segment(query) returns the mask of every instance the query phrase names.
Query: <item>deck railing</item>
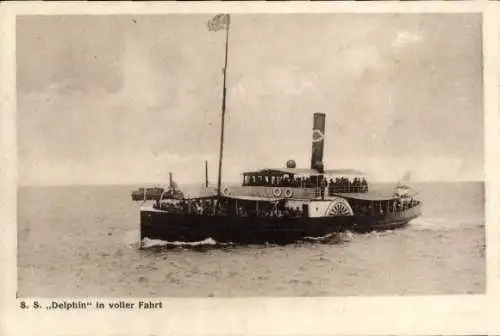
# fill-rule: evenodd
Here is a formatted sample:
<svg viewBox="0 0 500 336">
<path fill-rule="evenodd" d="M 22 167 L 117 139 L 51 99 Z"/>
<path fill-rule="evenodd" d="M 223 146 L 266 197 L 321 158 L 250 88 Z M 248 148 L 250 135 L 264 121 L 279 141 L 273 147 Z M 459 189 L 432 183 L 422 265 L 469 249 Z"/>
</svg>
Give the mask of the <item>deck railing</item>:
<svg viewBox="0 0 500 336">
<path fill-rule="evenodd" d="M 369 191 L 368 185 L 355 185 L 349 184 L 351 185 L 327 185 L 325 188 L 328 195 L 331 195 L 337 193 L 365 193 Z M 300 185 L 292 184 L 245 184 L 244 182 L 243 186 L 266 187 L 283 187 L 292 188 L 309 189 L 313 189 L 317 190 L 321 189 L 318 184 L 298 184 Z"/>
<path fill-rule="evenodd" d="M 368 192 L 368 186 L 366 185 L 345 185 L 337 186 L 339 185 L 336 185 L 332 186 L 328 186 L 327 189 L 329 194 L 342 193 L 363 193 Z"/>
</svg>

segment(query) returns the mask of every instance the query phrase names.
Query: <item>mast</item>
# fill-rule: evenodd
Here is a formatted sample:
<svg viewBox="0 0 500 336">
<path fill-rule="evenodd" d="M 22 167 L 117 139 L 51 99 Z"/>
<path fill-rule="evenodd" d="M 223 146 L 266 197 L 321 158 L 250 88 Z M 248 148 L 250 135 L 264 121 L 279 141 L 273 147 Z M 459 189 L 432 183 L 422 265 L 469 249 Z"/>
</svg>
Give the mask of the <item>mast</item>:
<svg viewBox="0 0 500 336">
<path fill-rule="evenodd" d="M 217 192 L 216 211 L 218 210 L 218 206 L 220 202 L 221 190 L 222 162 L 223 158 L 224 132 L 225 119 L 226 105 L 226 76 L 227 70 L 228 48 L 228 44 L 230 21 L 230 14 L 217 14 L 213 19 L 209 21 L 207 26 L 210 31 L 217 31 L 222 29 L 226 29 L 225 54 L 223 73 L 223 91 L 222 102 L 221 125 L 220 143 L 219 154 L 218 175 L 217 188 Z"/>
<path fill-rule="evenodd" d="M 208 183 L 209 185 L 208 178 L 208 161 L 205 161 L 205 185 L 207 189 L 208 187 Z"/>
</svg>

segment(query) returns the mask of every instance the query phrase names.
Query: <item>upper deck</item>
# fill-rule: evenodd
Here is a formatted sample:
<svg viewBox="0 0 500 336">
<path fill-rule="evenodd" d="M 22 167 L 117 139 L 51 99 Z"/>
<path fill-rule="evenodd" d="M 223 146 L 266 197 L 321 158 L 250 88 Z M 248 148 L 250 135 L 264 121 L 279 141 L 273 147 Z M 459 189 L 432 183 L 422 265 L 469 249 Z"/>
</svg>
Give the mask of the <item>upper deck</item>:
<svg viewBox="0 0 500 336">
<path fill-rule="evenodd" d="M 369 191 L 368 183 L 365 174 L 361 171 L 349 169 L 325 170 L 322 174 L 313 169 L 287 168 L 279 169 L 265 169 L 254 171 L 244 172 L 242 186 L 245 187 L 265 187 L 269 188 L 278 187 L 291 188 L 310 189 L 327 188 L 328 194 L 339 193 L 364 193 Z"/>
</svg>

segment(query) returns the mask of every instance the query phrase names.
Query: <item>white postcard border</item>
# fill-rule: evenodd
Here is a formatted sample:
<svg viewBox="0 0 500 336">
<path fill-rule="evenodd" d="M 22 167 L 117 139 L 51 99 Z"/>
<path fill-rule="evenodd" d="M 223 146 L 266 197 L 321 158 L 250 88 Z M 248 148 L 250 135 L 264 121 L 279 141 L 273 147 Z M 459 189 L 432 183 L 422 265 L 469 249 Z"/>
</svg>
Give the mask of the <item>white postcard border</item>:
<svg viewBox="0 0 500 336">
<path fill-rule="evenodd" d="M 500 126 L 498 90 L 499 78 L 499 5 L 495 2 L 476 1 L 452 2 L 415 2 L 401 3 L 388 2 L 336 3 L 146 3 L 75 3 L 71 4 L 51 3 L 16 3 L 0 5 L 1 43 L 0 121 L 1 169 L 0 218 L 3 229 L 0 238 L 0 261 L 4 266 L 0 276 L 0 316 L 7 335 L 58 334 L 71 335 L 138 334 L 250 334 L 291 334 L 396 335 L 449 334 L 463 335 L 500 333 L 499 259 L 500 231 L 498 227 L 500 208 L 499 182 L 500 160 Z M 163 299 L 163 309 L 158 311 L 28 311 L 19 310 L 20 300 L 14 298 L 17 286 L 16 248 L 17 236 L 16 216 L 17 202 L 16 134 L 15 35 L 15 15 L 92 14 L 148 14 L 171 13 L 217 13 L 223 11 L 261 13 L 309 13 L 332 12 L 371 13 L 483 13 L 484 92 L 485 122 L 485 146 L 487 261 L 487 295 L 406 297 L 353 297 L 331 298 Z M 84 300 L 108 302 L 121 300 L 131 302 L 141 299 L 124 298 L 120 299 L 88 298 Z M 73 298 L 78 301 L 84 298 Z"/>
</svg>

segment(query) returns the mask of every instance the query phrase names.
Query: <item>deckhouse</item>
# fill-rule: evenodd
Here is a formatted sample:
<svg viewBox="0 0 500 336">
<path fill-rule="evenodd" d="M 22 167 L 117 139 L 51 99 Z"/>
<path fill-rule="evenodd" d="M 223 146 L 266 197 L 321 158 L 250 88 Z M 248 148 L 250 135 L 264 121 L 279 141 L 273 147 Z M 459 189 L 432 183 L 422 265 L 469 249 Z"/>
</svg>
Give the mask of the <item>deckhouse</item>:
<svg viewBox="0 0 500 336">
<path fill-rule="evenodd" d="M 248 189 L 260 190 L 265 191 L 265 188 L 272 188 L 272 194 L 276 197 L 284 196 L 291 197 L 298 194 L 305 194 L 309 195 L 312 192 L 319 195 L 330 196 L 335 193 L 368 192 L 369 189 L 365 174 L 360 171 L 349 169 L 326 170 L 321 173 L 314 169 L 287 168 L 263 169 L 254 171 L 244 172 L 243 177 L 242 186 Z"/>
<path fill-rule="evenodd" d="M 308 200 L 313 199 L 326 199 L 330 197 L 339 197 L 335 194 L 350 193 L 367 193 L 369 188 L 365 173 L 352 169 L 343 169 L 325 170 L 323 160 L 325 125 L 325 113 L 315 113 L 313 121 L 311 164 L 309 169 L 297 168 L 295 160 L 287 160 L 285 168 L 268 168 L 244 172 L 242 184 L 236 187 L 224 187 L 221 191 L 224 196 L 250 196 L 272 198 L 283 198 Z"/>
</svg>

